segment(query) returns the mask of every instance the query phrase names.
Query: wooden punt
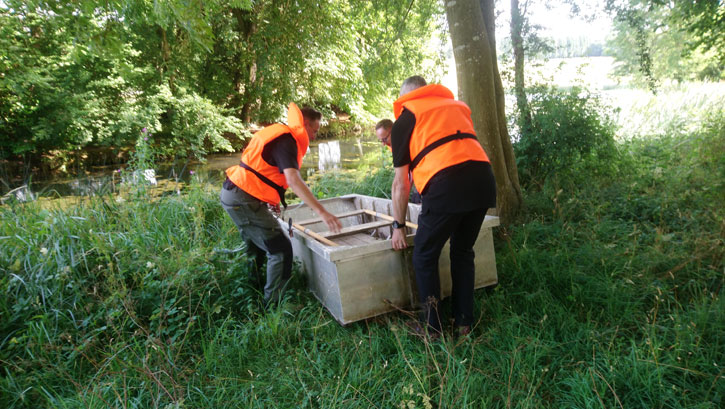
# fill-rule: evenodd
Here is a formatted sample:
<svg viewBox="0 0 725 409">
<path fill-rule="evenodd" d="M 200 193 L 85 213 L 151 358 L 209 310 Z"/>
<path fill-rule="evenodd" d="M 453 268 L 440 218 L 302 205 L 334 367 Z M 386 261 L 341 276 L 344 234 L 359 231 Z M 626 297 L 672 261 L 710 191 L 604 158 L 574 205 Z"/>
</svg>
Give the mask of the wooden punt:
<svg viewBox="0 0 725 409">
<path fill-rule="evenodd" d="M 301 261 L 309 288 L 339 323 L 343 325 L 413 305 L 417 299 L 415 281 L 411 257 L 416 225 L 421 206 L 409 202 L 406 235 L 410 248 L 404 251 L 394 251 L 391 246 L 390 238 L 392 234 L 391 200 L 361 195 L 347 195 L 320 201 L 326 209 L 340 218 L 343 228 L 339 233 L 329 232 L 326 226 L 306 204 L 290 206 L 283 214 L 280 223 L 287 230 L 291 219 L 294 226 L 292 242 L 295 258 Z M 498 284 L 491 227 L 499 225 L 498 217 L 486 215 L 474 249 L 476 270 L 475 289 Z M 451 292 L 449 246 L 447 242 L 442 252 L 439 263 L 442 297 L 447 297 Z"/>
</svg>

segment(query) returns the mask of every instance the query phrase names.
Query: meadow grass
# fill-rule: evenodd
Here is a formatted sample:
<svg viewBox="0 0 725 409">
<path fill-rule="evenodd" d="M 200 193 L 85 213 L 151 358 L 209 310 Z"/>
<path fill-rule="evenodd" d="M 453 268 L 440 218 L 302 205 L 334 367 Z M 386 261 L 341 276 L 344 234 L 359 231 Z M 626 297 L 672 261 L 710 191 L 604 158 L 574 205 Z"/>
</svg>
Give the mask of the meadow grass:
<svg viewBox="0 0 725 409">
<path fill-rule="evenodd" d="M 311 190 L 318 198 L 333 197 L 354 193 L 386 198 L 390 198 L 394 169 L 392 165 L 392 155 L 388 149 L 381 146 L 380 150 L 371 152 L 364 155 L 357 169 L 347 170 L 335 170 L 312 175 L 308 180 Z"/>
<path fill-rule="evenodd" d="M 713 83 L 690 83 L 676 84 L 660 87 L 655 95 L 649 90 L 630 88 L 624 88 L 602 91 L 603 100 L 617 110 L 616 121 L 620 129 L 620 139 L 630 139 L 642 136 L 686 136 L 697 132 L 709 119 L 710 115 L 717 115 L 725 104 L 725 82 L 715 82 Z"/>
<path fill-rule="evenodd" d="M 526 189 L 526 209 L 519 222 L 498 230 L 495 238 L 499 286 L 476 291 L 476 322 L 471 339 L 427 343 L 405 330 L 405 314 L 390 314 L 341 327 L 308 292 L 297 266 L 283 305 L 265 312 L 256 278 L 252 277 L 236 229 L 217 201 L 219 187 L 197 178 L 183 194 L 151 198 L 130 197 L 121 203 L 111 196 L 96 196 L 71 207 L 56 208 L 34 202 L 0 207 L 0 288 L 4 296 L 0 302 L 0 407 L 11 408 L 491 408 L 719 408 L 725 401 L 725 303 L 722 297 L 725 220 L 721 206 L 725 197 L 725 121 L 716 115 L 691 134 L 632 138 L 619 143 L 616 163 L 581 163 L 571 172 L 550 177 L 543 185 Z M 324 175 L 312 182 L 319 196 L 356 192 L 383 196 L 389 192 L 392 169 L 371 156 L 369 165 L 354 173 Z"/>
</svg>

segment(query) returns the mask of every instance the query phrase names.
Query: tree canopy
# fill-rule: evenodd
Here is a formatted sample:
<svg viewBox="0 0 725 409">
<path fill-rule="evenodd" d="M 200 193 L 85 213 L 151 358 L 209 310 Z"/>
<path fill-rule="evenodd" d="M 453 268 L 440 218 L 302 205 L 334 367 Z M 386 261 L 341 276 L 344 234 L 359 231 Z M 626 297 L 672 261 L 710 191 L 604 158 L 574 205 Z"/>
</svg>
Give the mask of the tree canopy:
<svg viewBox="0 0 725 409">
<path fill-rule="evenodd" d="M 231 150 L 249 122 L 270 122 L 280 119 L 288 101 L 314 105 L 331 115 L 342 110 L 361 120 L 388 109 L 400 81 L 412 73 L 421 73 L 435 80 L 441 76 L 442 64 L 424 64 L 428 61 L 441 61 L 442 11 L 438 0 L 353 1 L 349 0 L 173 0 L 162 2 L 147 0 L 76 1 L 70 0 L 6 0 L 0 4 L 0 157 L 31 156 L 95 146 L 119 147 L 132 145 L 141 128 L 147 127 L 163 153 L 198 156 L 209 150 Z"/>
<path fill-rule="evenodd" d="M 670 79 L 680 81 L 687 80 L 720 79 L 725 71 L 725 24 L 725 5 L 719 0 L 706 0 L 702 1 L 682 0 L 669 1 L 655 0 L 627 0 L 623 1 L 607 0 L 607 10 L 615 16 L 614 35 L 608 44 L 610 51 L 620 63 L 617 72 L 620 75 L 632 74 L 636 82 L 647 84 L 650 88 L 655 89 L 661 80 Z"/>
</svg>

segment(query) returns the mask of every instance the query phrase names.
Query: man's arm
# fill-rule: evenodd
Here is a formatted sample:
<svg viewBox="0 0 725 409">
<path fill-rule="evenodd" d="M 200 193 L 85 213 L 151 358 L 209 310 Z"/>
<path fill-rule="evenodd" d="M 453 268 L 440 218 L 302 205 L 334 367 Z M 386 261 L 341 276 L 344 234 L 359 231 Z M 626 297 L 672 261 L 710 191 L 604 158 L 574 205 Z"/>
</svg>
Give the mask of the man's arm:
<svg viewBox="0 0 725 409">
<path fill-rule="evenodd" d="M 342 226 L 338 218 L 327 211 L 317 200 L 302 179 L 299 170 L 294 168 L 284 168 L 284 173 L 287 183 L 294 193 L 317 213 L 327 225 L 330 231 L 335 232 L 339 232 Z"/>
<path fill-rule="evenodd" d="M 409 173 L 409 166 L 411 162 L 409 147 L 410 139 L 416 123 L 416 119 L 412 112 L 404 108 L 403 111 L 394 124 L 391 133 L 391 146 L 393 154 L 393 164 L 395 168 L 395 173 L 392 188 L 392 194 L 393 216 L 395 220 L 402 223 L 406 221 L 407 208 L 411 185 Z M 400 250 L 407 247 L 407 242 L 405 238 L 405 228 L 393 229 L 392 244 L 393 249 Z"/>
<path fill-rule="evenodd" d="M 405 222 L 407 213 L 408 201 L 411 187 L 408 172 L 409 166 L 408 164 L 399 167 L 395 167 L 395 173 L 392 188 L 392 207 L 394 219 L 399 222 Z M 393 229 L 392 243 L 393 249 L 400 250 L 407 247 L 407 242 L 405 236 L 405 228 Z"/>
</svg>

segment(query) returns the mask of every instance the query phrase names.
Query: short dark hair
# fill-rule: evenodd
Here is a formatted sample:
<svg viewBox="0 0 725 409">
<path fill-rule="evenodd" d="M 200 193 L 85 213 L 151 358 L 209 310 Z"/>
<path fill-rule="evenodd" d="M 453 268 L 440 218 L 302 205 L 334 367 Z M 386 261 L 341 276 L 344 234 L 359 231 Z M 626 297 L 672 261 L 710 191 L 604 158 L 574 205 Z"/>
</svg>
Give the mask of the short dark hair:
<svg viewBox="0 0 725 409">
<path fill-rule="evenodd" d="M 388 119 L 381 119 L 375 126 L 375 130 L 377 130 L 381 128 L 390 129 L 392 128 L 393 124 L 392 120 Z"/>
<path fill-rule="evenodd" d="M 306 107 L 301 108 L 301 113 L 302 111 L 303 118 L 309 121 L 321 120 L 322 116 L 321 112 L 318 111 L 308 106 L 304 106 Z"/>
</svg>

